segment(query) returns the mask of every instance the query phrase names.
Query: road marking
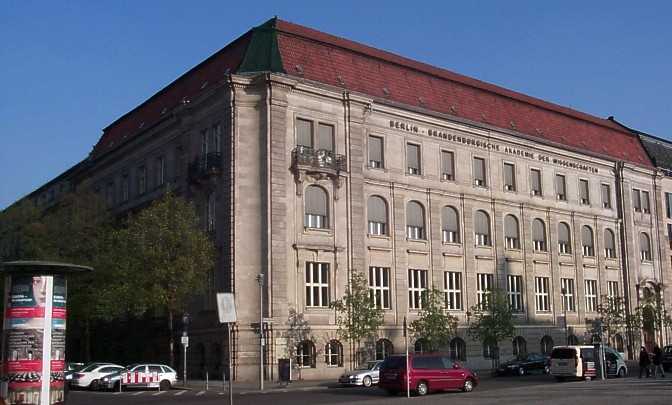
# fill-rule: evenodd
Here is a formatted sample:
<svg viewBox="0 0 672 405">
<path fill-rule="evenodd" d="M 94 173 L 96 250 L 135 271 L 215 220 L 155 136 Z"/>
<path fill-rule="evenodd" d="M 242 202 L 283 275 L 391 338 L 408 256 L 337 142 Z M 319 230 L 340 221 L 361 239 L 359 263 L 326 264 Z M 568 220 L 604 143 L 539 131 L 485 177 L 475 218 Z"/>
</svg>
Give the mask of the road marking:
<svg viewBox="0 0 672 405">
<path fill-rule="evenodd" d="M 186 390 L 182 390 L 182 391 L 177 392 L 173 395 L 176 396 L 178 396 L 182 395 L 186 392 L 187 392 Z"/>
<path fill-rule="evenodd" d="M 196 393 L 196 396 L 200 396 L 204 394 L 205 394 L 206 391 L 198 391 L 200 392 Z"/>
<path fill-rule="evenodd" d="M 143 394 L 144 392 L 145 391 L 140 391 L 136 393 L 131 394 L 133 395 L 131 396 L 138 396 Z"/>
<path fill-rule="evenodd" d="M 151 395 L 154 396 L 158 396 L 163 394 L 167 392 L 168 391 L 161 391 L 157 392 Z"/>
</svg>

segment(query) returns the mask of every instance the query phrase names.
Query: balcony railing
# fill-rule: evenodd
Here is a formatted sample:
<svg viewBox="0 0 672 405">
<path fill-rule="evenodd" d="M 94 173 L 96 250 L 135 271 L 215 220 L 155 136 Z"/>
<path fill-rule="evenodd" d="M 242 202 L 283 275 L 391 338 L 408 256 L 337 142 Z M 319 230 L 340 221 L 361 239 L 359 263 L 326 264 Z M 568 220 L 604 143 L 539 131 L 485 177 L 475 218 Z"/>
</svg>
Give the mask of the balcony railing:
<svg viewBox="0 0 672 405">
<path fill-rule="evenodd" d="M 220 152 L 213 152 L 197 157 L 189 166 L 189 175 L 192 180 L 197 180 L 221 173 L 222 169 L 222 157 Z"/>
<path fill-rule="evenodd" d="M 293 162 L 295 166 L 310 169 L 324 169 L 337 172 L 342 171 L 346 171 L 346 163 L 345 156 L 337 154 L 327 150 L 318 150 L 302 146 L 299 146 L 293 150 Z"/>
</svg>

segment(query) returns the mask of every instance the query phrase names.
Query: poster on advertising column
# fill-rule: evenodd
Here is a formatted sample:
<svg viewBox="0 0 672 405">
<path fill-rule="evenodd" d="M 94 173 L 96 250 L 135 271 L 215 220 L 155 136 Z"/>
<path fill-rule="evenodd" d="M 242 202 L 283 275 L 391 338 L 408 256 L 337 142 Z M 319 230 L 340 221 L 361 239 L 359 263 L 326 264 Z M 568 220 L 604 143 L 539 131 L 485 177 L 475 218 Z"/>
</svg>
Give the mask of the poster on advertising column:
<svg viewBox="0 0 672 405">
<path fill-rule="evenodd" d="M 50 388 L 50 404 L 60 404 L 64 402 L 65 368 L 66 321 L 67 314 L 66 305 L 67 290 L 66 292 L 66 280 L 64 275 L 55 275 L 53 283 L 52 318 L 51 339 Z"/>
</svg>

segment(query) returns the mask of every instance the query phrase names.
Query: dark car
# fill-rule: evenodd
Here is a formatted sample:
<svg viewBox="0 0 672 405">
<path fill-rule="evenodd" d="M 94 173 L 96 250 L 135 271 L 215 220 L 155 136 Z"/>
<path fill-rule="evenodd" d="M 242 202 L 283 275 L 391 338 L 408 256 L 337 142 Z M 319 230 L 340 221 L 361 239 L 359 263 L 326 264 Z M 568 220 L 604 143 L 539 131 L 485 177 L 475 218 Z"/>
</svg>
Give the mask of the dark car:
<svg viewBox="0 0 672 405">
<path fill-rule="evenodd" d="M 410 370 L 407 377 L 406 369 L 407 360 L 405 355 L 391 355 L 381 364 L 379 386 L 391 395 L 395 395 L 407 389 L 421 396 L 433 391 L 453 390 L 472 391 L 479 382 L 477 374 L 468 369 L 464 368 L 458 363 L 451 360 L 449 355 L 434 353 L 429 354 L 409 354 L 408 362 Z"/>
<path fill-rule="evenodd" d="M 662 357 L 662 361 L 661 363 L 665 371 L 670 371 L 672 368 L 672 345 L 666 345 L 662 350 L 663 352 Z"/>
<path fill-rule="evenodd" d="M 501 364 L 496 371 L 498 375 L 519 375 L 521 376 L 532 373 L 539 373 L 548 374 L 550 371 L 550 364 L 547 356 L 535 353 L 530 353 L 521 357 L 517 357 Z"/>
</svg>

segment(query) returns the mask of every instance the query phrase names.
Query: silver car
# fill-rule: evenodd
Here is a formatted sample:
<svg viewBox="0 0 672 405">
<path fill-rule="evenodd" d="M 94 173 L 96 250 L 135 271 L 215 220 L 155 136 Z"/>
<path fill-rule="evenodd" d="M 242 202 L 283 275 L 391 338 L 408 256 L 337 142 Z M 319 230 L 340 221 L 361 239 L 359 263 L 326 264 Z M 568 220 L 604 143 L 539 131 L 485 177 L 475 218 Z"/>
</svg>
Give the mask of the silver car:
<svg viewBox="0 0 672 405">
<path fill-rule="evenodd" d="M 339 377 L 339 383 L 344 385 L 361 386 L 370 387 L 373 385 L 378 383 L 379 379 L 379 371 L 382 361 L 370 361 L 354 370 L 346 373 Z"/>
</svg>

